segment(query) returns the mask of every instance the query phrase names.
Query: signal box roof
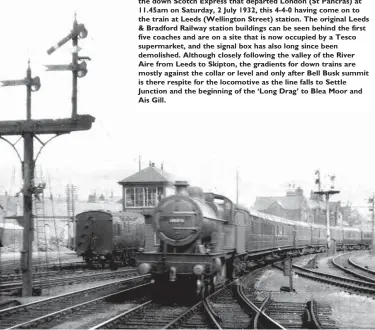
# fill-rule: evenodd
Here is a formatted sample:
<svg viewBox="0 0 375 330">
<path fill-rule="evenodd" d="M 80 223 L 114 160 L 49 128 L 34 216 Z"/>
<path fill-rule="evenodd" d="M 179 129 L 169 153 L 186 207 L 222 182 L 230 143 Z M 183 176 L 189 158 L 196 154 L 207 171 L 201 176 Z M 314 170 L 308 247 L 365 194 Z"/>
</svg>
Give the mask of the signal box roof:
<svg viewBox="0 0 375 330">
<path fill-rule="evenodd" d="M 142 183 L 154 183 L 159 182 L 174 183 L 174 182 L 177 178 L 173 175 L 167 172 L 162 169 L 157 168 L 151 164 L 151 166 L 147 167 L 136 173 L 118 182 L 121 185 Z"/>
</svg>

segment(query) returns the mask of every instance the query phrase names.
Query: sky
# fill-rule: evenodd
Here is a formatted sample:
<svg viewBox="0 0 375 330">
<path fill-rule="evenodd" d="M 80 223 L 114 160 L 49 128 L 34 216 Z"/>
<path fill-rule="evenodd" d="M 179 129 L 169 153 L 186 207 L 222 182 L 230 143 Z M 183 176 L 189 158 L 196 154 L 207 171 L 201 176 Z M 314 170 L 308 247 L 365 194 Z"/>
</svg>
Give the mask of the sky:
<svg viewBox="0 0 375 330">
<path fill-rule="evenodd" d="M 78 81 L 78 114 L 92 114 L 96 119 L 91 130 L 58 137 L 45 147 L 37 161 L 47 179 L 53 195 L 62 195 L 66 184 L 76 184 L 80 198 L 86 199 L 90 192 L 121 195 L 121 187 L 116 183 L 137 171 L 139 155 L 145 168 L 151 160 L 158 168 L 162 162 L 165 170 L 187 179 L 191 184 L 226 195 L 236 200 L 236 171 L 239 171 L 239 200 L 242 205 L 253 205 L 256 196 L 284 195 L 290 183 L 302 187 L 307 195 L 314 187 L 314 173 L 319 168 L 323 174 L 336 174 L 336 186 L 341 192 L 335 199 L 345 202 L 349 200 L 355 205 L 366 205 L 365 199 L 375 191 L 374 156 L 374 100 L 373 95 L 374 77 L 373 45 L 375 1 L 364 0 L 363 11 L 371 20 L 367 32 L 360 35 L 354 43 L 341 43 L 342 49 L 355 51 L 358 70 L 370 70 L 370 77 L 352 80 L 353 86 L 364 88 L 362 95 L 342 96 L 322 95 L 294 96 L 290 95 L 194 96 L 169 96 L 166 104 L 138 104 L 138 6 L 136 0 L 120 1 L 1 1 L 0 3 L 0 36 L 2 44 L 0 55 L 0 80 L 25 78 L 28 58 L 31 62 L 32 74 L 41 78 L 42 88 L 32 95 L 32 118 L 67 118 L 71 112 L 71 74 L 66 72 L 45 72 L 43 64 L 68 64 L 71 60 L 71 43 L 67 44 L 49 56 L 45 51 L 70 32 L 75 12 L 78 22 L 86 25 L 88 37 L 80 41 L 80 56 L 90 56 L 92 61 L 88 62 L 88 74 Z M 21 189 L 20 164 L 14 151 L 4 142 L 0 140 L 0 193 L 5 190 L 15 193 Z M 0 88 L 0 120 L 25 119 L 25 87 Z M 22 141 L 16 145 L 22 154 Z M 36 153 L 40 146 L 35 142 Z"/>
</svg>

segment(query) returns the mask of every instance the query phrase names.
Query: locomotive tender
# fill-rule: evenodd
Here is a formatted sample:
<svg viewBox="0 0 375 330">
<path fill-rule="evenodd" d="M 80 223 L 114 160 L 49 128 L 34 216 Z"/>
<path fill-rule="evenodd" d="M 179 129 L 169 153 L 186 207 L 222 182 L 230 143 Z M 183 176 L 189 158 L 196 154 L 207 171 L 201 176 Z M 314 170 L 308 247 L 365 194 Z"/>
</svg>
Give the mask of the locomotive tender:
<svg viewBox="0 0 375 330">
<path fill-rule="evenodd" d="M 213 193 L 203 193 L 202 189 L 195 187 L 189 187 L 186 181 L 176 181 L 176 194 L 163 199 L 155 209 L 153 217 L 152 225 L 146 224 L 146 239 L 144 252 L 136 256 L 138 269 L 141 274 L 151 274 L 155 283 L 155 288 L 162 288 L 166 285 L 180 283 L 186 288 L 193 289 L 199 295 L 205 295 L 214 291 L 217 286 L 222 284 L 228 279 L 236 278 L 244 271 L 250 263 L 274 258 L 286 253 L 296 254 L 318 251 L 324 251 L 326 247 L 326 227 L 321 225 L 293 221 L 236 205 L 226 197 Z M 371 241 L 371 233 L 354 228 L 331 227 L 331 235 L 338 248 L 344 249 L 363 248 L 368 246 Z"/>
<path fill-rule="evenodd" d="M 88 265 L 100 264 L 103 268 L 108 263 L 112 269 L 116 269 L 118 265 L 135 264 L 135 254 L 144 248 L 144 217 L 140 214 L 129 212 L 108 212 L 100 210 L 98 211 L 87 211 L 76 215 L 76 251 L 78 256 L 82 256 Z"/>
</svg>

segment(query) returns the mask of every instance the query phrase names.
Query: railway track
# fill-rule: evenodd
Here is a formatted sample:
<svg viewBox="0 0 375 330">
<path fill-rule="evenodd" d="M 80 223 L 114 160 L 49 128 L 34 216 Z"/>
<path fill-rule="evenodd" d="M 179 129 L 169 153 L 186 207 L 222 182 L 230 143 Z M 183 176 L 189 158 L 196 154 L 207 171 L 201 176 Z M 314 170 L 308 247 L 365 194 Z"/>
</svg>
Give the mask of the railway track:
<svg viewBox="0 0 375 330">
<path fill-rule="evenodd" d="M 337 328 L 335 322 L 330 317 L 332 311 L 330 306 L 326 304 L 319 304 L 313 300 L 306 303 L 288 302 L 283 301 L 281 302 L 274 301 L 269 297 L 264 300 L 264 301 L 260 307 L 260 309 L 285 328 L 290 329 L 299 329 L 303 328 L 318 329 L 333 329 Z"/>
<path fill-rule="evenodd" d="M 41 327 L 49 328 L 53 322 L 56 322 L 58 318 L 71 314 L 76 311 L 81 310 L 101 303 L 107 299 L 111 295 L 117 295 L 121 293 L 126 293 L 123 291 L 135 285 L 135 283 L 139 284 L 148 285 L 147 280 L 149 276 L 145 275 L 129 278 L 83 290 L 78 290 L 74 292 L 57 296 L 18 306 L 0 310 L 0 328 L 20 328 L 24 329 L 43 328 Z"/>
<path fill-rule="evenodd" d="M 137 306 L 127 311 L 93 327 L 90 330 L 107 328 L 118 329 L 141 329 L 154 328 L 159 329 L 163 328 L 168 324 L 174 321 L 179 316 L 187 311 L 187 307 L 181 306 L 166 306 L 156 303 L 151 300 L 149 300 L 144 303 Z"/>
<path fill-rule="evenodd" d="M 331 259 L 331 263 L 337 268 L 346 273 L 351 275 L 352 276 L 359 278 L 365 281 L 375 283 L 375 271 L 373 271 L 361 266 L 353 261 L 352 259 L 353 257 L 353 253 L 345 253 L 347 254 L 343 254 Z"/>
<path fill-rule="evenodd" d="M 150 300 L 125 312 L 95 326 L 90 330 L 107 328 L 126 329 L 144 329 L 148 328 L 163 329 L 181 328 L 185 329 L 190 328 L 226 329 L 241 328 L 249 328 L 252 324 L 257 312 L 257 306 L 251 314 L 249 311 L 252 307 L 251 302 L 248 306 L 248 299 L 242 295 L 241 290 L 237 295 L 236 292 L 242 286 L 232 282 L 203 300 L 191 307 L 176 305 L 166 306 Z M 260 311 L 261 315 L 259 325 L 272 324 L 274 328 L 284 329 L 281 327 L 275 327 L 275 323 L 268 316 L 264 316 Z M 237 300 L 248 307 L 244 308 Z M 268 324 L 263 320 L 267 318 Z"/>
<path fill-rule="evenodd" d="M 32 275 L 33 280 L 47 280 L 52 277 L 65 277 L 73 275 L 87 275 L 92 274 L 109 271 L 109 269 L 99 269 L 91 270 L 85 267 L 79 267 L 79 270 L 75 270 L 74 268 L 70 268 L 59 270 L 53 270 L 38 272 L 34 272 Z M 10 274 L 8 275 L 0 275 L 0 284 L 10 283 L 19 281 L 22 281 L 22 274 Z"/>
<path fill-rule="evenodd" d="M 33 277 L 44 276 L 37 274 L 42 274 L 51 271 L 60 271 L 64 270 L 65 271 L 69 270 L 71 271 L 75 271 L 79 269 L 86 269 L 87 267 L 86 263 L 81 261 L 71 261 L 57 262 L 53 260 L 47 263 L 45 262 L 37 263 L 39 262 L 33 263 L 32 269 L 33 273 Z M 0 279 L 3 280 L 14 280 L 21 277 L 20 261 L 16 263 L 12 263 L 4 264 L 2 262 L 0 273 L 1 274 Z"/>
<path fill-rule="evenodd" d="M 370 269 L 366 267 L 364 267 L 355 262 L 354 263 L 353 257 L 350 257 L 349 260 L 349 264 L 350 264 L 357 269 L 359 269 L 367 273 L 368 274 L 374 275 L 375 277 L 375 271 Z"/>
<path fill-rule="evenodd" d="M 101 272 L 90 272 L 74 276 L 69 276 L 50 278 L 46 278 L 39 280 L 33 281 L 33 287 L 34 293 L 45 288 L 68 285 L 85 282 L 90 282 L 102 280 L 114 279 L 119 277 L 126 278 L 138 275 L 137 271 L 133 269 L 127 269 L 125 270 Z M 9 294 L 16 295 L 22 293 L 22 282 L 18 281 L 11 282 L 5 283 L 0 284 L 0 294 L 4 295 Z"/>
<path fill-rule="evenodd" d="M 301 267 L 293 264 L 293 271 L 300 276 L 313 280 L 329 284 L 343 288 L 346 291 L 353 293 L 364 293 L 374 297 L 375 293 L 375 283 L 359 280 L 351 278 L 334 275 L 329 274 L 315 271 Z M 272 265 L 277 269 L 284 270 L 280 263 L 276 263 Z"/>
</svg>

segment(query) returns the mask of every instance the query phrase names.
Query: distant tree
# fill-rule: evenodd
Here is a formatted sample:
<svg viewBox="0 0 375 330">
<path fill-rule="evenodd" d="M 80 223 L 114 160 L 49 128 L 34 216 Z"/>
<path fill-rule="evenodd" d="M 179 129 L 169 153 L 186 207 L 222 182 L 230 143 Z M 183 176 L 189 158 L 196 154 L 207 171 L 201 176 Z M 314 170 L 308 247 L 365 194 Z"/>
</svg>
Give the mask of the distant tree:
<svg viewBox="0 0 375 330">
<path fill-rule="evenodd" d="M 356 208 L 350 208 L 350 212 L 345 220 L 351 225 L 359 225 L 367 222 L 367 221 L 366 217 L 359 212 Z"/>
</svg>

